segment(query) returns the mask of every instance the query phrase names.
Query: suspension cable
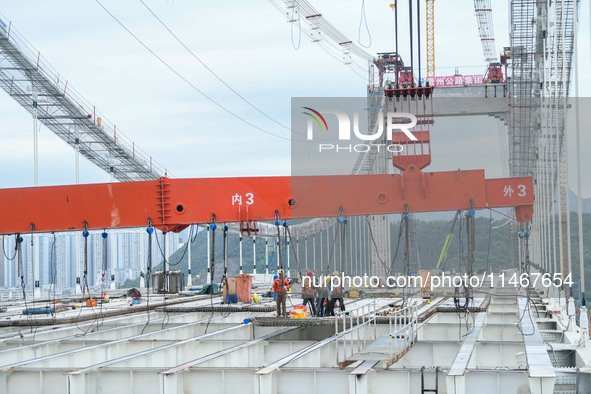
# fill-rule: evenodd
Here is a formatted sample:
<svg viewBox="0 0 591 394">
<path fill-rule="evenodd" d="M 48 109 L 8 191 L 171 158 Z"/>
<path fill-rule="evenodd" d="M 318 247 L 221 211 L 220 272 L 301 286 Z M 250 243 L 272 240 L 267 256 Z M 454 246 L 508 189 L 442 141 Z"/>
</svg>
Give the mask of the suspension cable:
<svg viewBox="0 0 591 394">
<path fill-rule="evenodd" d="M 282 257 L 281 248 L 281 236 L 279 227 L 280 223 L 279 216 L 279 211 L 275 210 L 275 225 L 277 233 L 277 254 L 278 254 L 277 258 L 278 266 L 277 270 L 282 269 L 283 269 Z"/>
<path fill-rule="evenodd" d="M 414 70 L 414 65 L 413 44 L 413 38 L 412 7 L 412 0 L 409 0 L 409 20 L 410 42 L 410 49 L 411 71 L 411 87 L 414 87 L 414 76 L 413 78 Z"/>
<path fill-rule="evenodd" d="M 228 261 L 227 254 L 227 240 L 228 226 L 224 224 L 223 231 L 223 253 L 224 269 L 222 277 L 220 284 L 224 286 L 224 288 L 227 288 L 228 284 L 227 279 Z M 226 300 L 223 301 L 226 302 Z"/>
<path fill-rule="evenodd" d="M 338 227 L 334 227 L 334 235 L 332 245 L 326 267 L 325 273 L 328 275 L 330 274 L 330 267 L 331 261 L 333 257 L 335 249 L 338 232 L 339 228 Z M 327 228 L 327 237 L 328 239 L 328 234 L 329 228 Z M 328 245 L 327 243 L 327 247 L 328 249 Z"/>
<path fill-rule="evenodd" d="M 147 290 L 146 299 L 146 308 L 147 320 L 141 332 L 142 335 L 145 329 L 150 322 L 150 312 L 149 314 L 150 309 L 149 305 L 150 297 L 150 284 L 152 265 L 152 235 L 154 231 L 152 224 L 151 219 L 148 219 L 148 226 L 146 229 L 148 236 L 148 251 L 146 267 L 146 274 L 147 276 L 145 281 Z"/>
<path fill-rule="evenodd" d="M 420 18 L 420 0 L 417 0 L 417 41 L 418 69 L 418 86 L 420 87 L 422 86 L 421 81 L 421 39 Z"/>
<path fill-rule="evenodd" d="M 214 279 L 215 263 L 215 230 L 217 229 L 217 225 L 215 223 L 216 216 L 212 213 L 211 222 L 209 228 L 211 232 L 210 235 L 211 244 L 210 261 L 210 286 L 213 286 Z M 211 294 L 213 294 L 213 288 L 210 288 Z"/>
<path fill-rule="evenodd" d="M 348 220 L 343 214 L 343 209 L 341 206 L 339 209 L 339 215 L 337 218 L 337 222 L 341 224 L 342 230 L 341 229 L 340 246 L 340 264 L 339 271 L 342 272 L 347 271 L 343 267 L 345 261 L 346 253 L 346 227 Z M 335 266 L 336 269 L 336 263 Z"/>
<path fill-rule="evenodd" d="M 400 221 L 398 237 L 396 249 L 391 263 L 389 275 L 393 275 L 395 265 L 395 261 L 398 255 L 400 246 L 400 242 L 403 234 L 404 227 L 406 226 L 406 222 L 401 215 L 401 221 Z"/>
<path fill-rule="evenodd" d="M 395 47 L 396 51 L 395 78 L 395 83 L 397 90 L 399 87 L 399 61 L 400 57 L 399 55 L 398 34 L 398 7 L 397 0 L 395 0 L 394 4 L 395 18 Z"/>
<path fill-rule="evenodd" d="M 83 273 L 82 294 L 84 298 L 85 288 L 88 293 L 88 299 L 90 298 L 90 294 L 87 277 L 88 279 L 88 237 L 89 235 L 87 222 L 85 220 L 84 225 L 84 229 L 82 233 L 84 240 L 84 269 Z"/>
</svg>

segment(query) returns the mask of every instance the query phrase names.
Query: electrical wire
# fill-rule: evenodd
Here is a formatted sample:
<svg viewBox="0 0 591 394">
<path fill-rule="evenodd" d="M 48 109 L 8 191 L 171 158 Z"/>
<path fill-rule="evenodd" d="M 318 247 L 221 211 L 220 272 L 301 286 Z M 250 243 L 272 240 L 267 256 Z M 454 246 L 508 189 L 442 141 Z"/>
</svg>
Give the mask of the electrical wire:
<svg viewBox="0 0 591 394">
<path fill-rule="evenodd" d="M 367 20 L 365 6 L 365 0 L 362 0 L 361 7 L 361 16 L 358 31 L 358 44 L 363 47 L 365 48 L 369 48 L 371 47 L 372 39 Z M 361 40 L 361 30 L 363 22 L 365 22 L 365 25 L 367 33 L 369 38 L 369 42 L 367 46 L 362 43 Z"/>
<path fill-rule="evenodd" d="M 167 31 L 174 37 L 176 41 L 180 43 L 191 55 L 194 58 L 208 71 L 225 86 L 244 102 L 261 114 L 278 125 L 288 130 L 291 130 L 291 128 L 283 124 L 272 117 L 260 109 L 247 99 L 239 93 L 233 88 L 213 70 L 188 47 L 154 12 L 143 0 L 139 0 L 142 4 Z"/>
<path fill-rule="evenodd" d="M 516 325 L 522 328 L 521 324 L 527 312 L 532 328 L 533 331 L 530 333 L 523 332 L 521 329 L 523 337 L 524 336 L 530 336 L 534 335 L 536 331 L 535 326 L 535 324 L 532 317 L 531 310 L 530 302 L 531 302 L 529 294 L 529 292 L 526 293 L 527 302 L 525 307 L 519 320 Z"/>
<path fill-rule="evenodd" d="M 21 285 L 22 291 L 25 308 L 28 312 L 29 306 L 28 308 L 26 293 L 26 286 L 24 278 L 24 272 L 22 272 L 21 281 Z M 33 335 L 34 332 L 33 325 L 33 320 L 35 320 L 32 315 L 31 313 L 27 313 L 27 321 L 29 322 L 30 326 L 30 331 Z M 31 240 L 31 250 L 33 250 L 33 242 L 34 236 L 32 235 L 30 236 Z M 17 252 L 18 250 L 19 237 L 17 234 Z M 34 297 L 33 299 L 33 305 L 34 303 Z M 33 338 L 34 340 L 34 335 Z"/>
<path fill-rule="evenodd" d="M 510 220 L 507 220 L 506 222 L 500 225 L 493 227 L 492 228 L 492 229 L 496 229 L 506 226 L 509 222 L 510 224 Z"/>
<path fill-rule="evenodd" d="M 78 315 L 76 319 L 76 325 L 79 330 L 82 331 L 82 334 L 78 334 L 75 336 L 85 336 L 89 332 L 93 332 L 97 331 L 103 325 L 104 321 L 104 317 L 102 313 L 102 300 L 103 296 L 102 287 L 101 283 L 101 307 L 98 314 L 96 313 L 95 308 L 91 302 L 91 311 L 94 315 L 94 319 L 88 327 L 84 330 L 78 325 L 78 321 L 81 315 L 83 306 L 81 302 L 80 309 Z M 84 296 L 84 287 L 88 293 L 88 299 L 90 300 L 91 296 L 89 287 L 88 283 L 88 279 L 86 274 L 84 274 L 83 298 Z M 99 323 L 99 319 L 101 319 L 100 325 Z M 96 324 L 96 328 L 92 327 Z"/>
<path fill-rule="evenodd" d="M 323 51 L 336 60 L 340 62 L 342 62 L 342 59 L 341 59 L 337 56 L 331 53 L 328 49 L 321 45 L 320 46 L 320 47 Z M 349 63 L 350 70 L 355 73 L 355 75 L 359 76 L 361 79 L 366 80 L 367 80 L 367 77 L 363 75 L 362 75 L 351 66 L 354 65 L 358 65 L 355 63 L 351 63 L 350 65 Z"/>
<path fill-rule="evenodd" d="M 163 304 L 163 310 L 165 314 L 165 316 L 162 321 L 161 329 L 164 330 L 169 322 L 170 322 L 170 317 L 166 304 L 166 294 L 163 294 L 163 301 L 162 306 Z"/>
<path fill-rule="evenodd" d="M 55 322 L 56 316 L 55 310 L 56 302 L 55 304 L 56 298 L 56 283 L 57 270 L 55 252 L 56 236 L 53 232 L 53 240 L 50 249 L 50 253 L 49 257 L 50 259 L 49 263 L 50 275 L 50 291 L 54 297 L 50 298 L 50 304 L 55 308 L 50 308 L 51 314 Z"/>
<path fill-rule="evenodd" d="M 150 314 L 149 304 L 150 296 L 150 285 L 149 278 L 147 278 L 146 283 L 147 289 L 146 304 L 146 308 L 147 320 L 143 328 L 142 329 L 141 334 L 145 333 L 144 332 L 144 331 L 149 324 L 151 319 Z"/>
<path fill-rule="evenodd" d="M 373 233 L 369 219 L 369 218 L 368 214 L 365 217 L 368 225 L 370 237 L 373 245 L 376 252 L 376 257 L 377 255 L 378 259 L 384 268 L 386 273 L 389 271 L 389 268 L 383 260 L 379 254 L 378 248 L 374 238 Z"/>
<path fill-rule="evenodd" d="M 212 320 L 214 315 L 213 292 L 213 284 L 215 264 L 215 232 L 216 228 L 211 229 L 211 235 L 210 234 L 210 230 L 208 230 L 208 236 L 211 236 L 211 253 L 210 259 L 211 263 L 210 282 L 210 286 L 209 290 L 210 294 L 210 301 L 212 310 L 207 322 L 204 332 L 205 335 Z M 215 215 L 212 215 L 212 224 L 216 223 L 215 222 Z"/>
<path fill-rule="evenodd" d="M 336 52 L 343 53 L 344 48 L 337 44 L 349 40 L 343 35 L 330 23 L 321 16 L 313 19 L 318 22 L 312 26 L 310 30 L 306 29 L 306 24 L 300 28 L 308 34 L 319 47 L 336 60 L 343 64 L 343 59 L 334 55 L 329 51 L 329 47 Z M 360 66 L 352 57 L 349 62 L 344 64 L 350 66 L 350 70 L 363 79 L 367 81 L 367 76 L 360 75 L 353 67 L 356 67 L 363 72 L 367 72 L 366 66 Z M 285 12 L 284 8 L 285 2 L 281 1 L 268 0 L 270 4 L 274 6 L 280 13 L 286 17 L 288 22 L 290 21 L 290 14 Z M 352 53 L 367 61 L 372 61 L 373 57 L 362 50 L 362 49 L 355 46 L 349 46 Z M 325 40 L 321 39 L 315 40 L 313 30 L 320 29 L 319 31 L 324 33 L 331 40 Z M 307 3 L 303 14 L 312 15 L 321 14 Z"/>
<path fill-rule="evenodd" d="M 220 280 L 219 288 L 223 288 L 224 290 L 229 287 L 227 274 L 228 272 L 228 265 L 227 252 L 228 242 L 227 238 L 228 232 L 228 227 L 224 224 L 223 231 L 223 253 L 224 269 L 222 277 Z M 222 295 L 222 304 L 227 304 L 226 312 L 222 312 L 221 315 L 224 318 L 228 317 L 231 313 L 229 309 L 230 308 L 230 304 L 229 300 L 223 298 L 223 292 Z M 213 312 L 213 298 L 212 301 L 212 314 Z"/>
<path fill-rule="evenodd" d="M 164 263 L 168 264 L 169 268 L 171 266 L 176 266 L 180 264 L 186 254 L 189 244 L 189 242 L 186 243 L 184 249 L 183 253 L 179 259 L 176 263 L 170 263 L 170 262 L 166 257 L 160 244 L 157 235 L 156 238 L 156 242 L 158 246 L 158 248 L 163 259 L 163 263 Z M 190 230 L 189 237 L 187 238 L 191 238 L 192 232 L 192 227 L 191 225 Z M 193 238 L 191 242 L 195 241 L 194 240 Z"/>
<path fill-rule="evenodd" d="M 285 230 L 289 238 L 290 242 L 290 249 L 294 256 L 297 269 L 299 277 L 303 279 L 301 267 L 300 269 L 298 256 L 294 248 L 293 244 L 294 244 L 289 225 L 285 226 Z"/>
<path fill-rule="evenodd" d="M 459 254 L 460 259 L 458 268 L 460 271 L 460 273 L 463 273 L 462 266 L 464 263 L 464 248 L 462 240 L 462 236 L 463 218 L 461 212 L 460 213 L 460 220 L 458 234 Z"/>
<path fill-rule="evenodd" d="M 112 13 L 98 0 L 94 1 L 106 12 L 143 47 L 149 52 L 167 68 L 192 88 L 213 104 L 238 120 L 264 133 L 284 140 L 291 141 L 292 139 L 284 137 L 264 129 L 258 126 L 239 115 L 233 112 L 222 104 L 217 101 L 200 89 L 174 68 L 170 65 L 161 57 L 138 37 L 128 28 Z"/>
<path fill-rule="evenodd" d="M 342 227 L 340 243 L 340 271 L 342 272 L 346 271 L 347 251 L 347 236 L 346 238 L 347 232 L 347 224 L 348 220 L 345 220 L 341 223 Z M 345 265 L 345 267 L 343 267 L 343 262 Z"/>
<path fill-rule="evenodd" d="M 463 307 L 459 303 L 459 299 L 456 303 L 458 288 L 456 288 L 454 295 L 454 303 L 459 322 L 464 320 L 466 327 L 466 334 L 461 335 L 461 323 L 460 325 L 458 335 L 459 338 L 465 337 L 474 331 L 475 319 L 473 315 L 470 311 L 470 302 L 472 303 L 472 307 L 474 307 L 474 295 L 473 297 L 474 289 L 470 286 L 464 285 L 464 294 L 465 302 Z M 458 268 L 461 275 L 464 271 L 465 266 L 464 247 L 462 239 L 462 230 L 464 226 L 463 224 L 464 218 L 460 210 L 458 214 L 460 220 L 458 232 L 459 255 L 460 259 Z M 473 325 L 471 329 L 469 327 L 468 318 L 468 314 L 472 315 L 473 321 Z M 465 226 L 469 226 L 467 222 Z"/>
<path fill-rule="evenodd" d="M 17 237 L 17 241 L 15 243 L 15 249 L 14 254 L 11 259 L 6 253 L 6 250 L 3 243 L 2 247 L 3 253 L 6 259 L 10 261 L 14 260 L 16 258 L 17 254 L 17 246 L 16 246 L 18 242 L 18 235 L 14 235 Z"/>
<path fill-rule="evenodd" d="M 24 279 L 24 276 L 21 276 L 21 286 L 23 294 L 23 298 L 25 307 L 26 308 L 24 309 L 28 311 L 28 307 L 26 293 L 26 287 Z M 27 312 L 27 321 L 29 322 L 30 326 L 31 333 L 33 333 L 33 319 L 31 314 Z"/>
<path fill-rule="evenodd" d="M 299 0 L 295 0 L 295 4 L 297 5 L 297 11 L 295 10 L 295 6 L 293 4 L 292 7 L 292 14 L 290 24 L 291 22 L 291 42 L 293 47 L 296 51 L 300 49 L 301 43 L 301 18 L 300 11 Z M 296 12 L 298 17 L 297 19 L 298 25 L 298 37 L 297 48 L 294 41 L 294 23 L 295 21 L 294 16 Z"/>
<path fill-rule="evenodd" d="M 509 219 L 518 223 L 516 219 L 515 218 L 503 213 L 492 208 L 486 208 L 488 209 L 503 216 L 508 218 Z"/>
<path fill-rule="evenodd" d="M 395 48 L 396 54 L 397 60 L 399 56 L 398 30 L 398 7 L 397 0 L 394 0 L 395 23 Z M 399 88 L 399 77 L 398 60 L 397 61 L 396 59 L 395 74 L 395 82 L 396 88 Z"/>
<path fill-rule="evenodd" d="M 99 328 L 98 321 L 98 317 L 95 312 L 93 307 L 91 305 L 91 311 L 95 316 L 95 320 L 85 330 L 80 327 L 78 323 L 81 315 L 82 309 L 82 305 L 83 301 L 81 303 L 78 315 L 76 318 L 75 323 L 76 327 L 83 333 L 81 334 L 76 334 L 75 337 L 84 336 L 90 331 L 96 321 L 97 325 L 97 329 Z M 84 296 L 87 292 L 88 296 L 87 301 L 91 296 L 88 281 L 87 267 L 85 264 L 82 282 L 82 300 L 84 299 Z M 87 256 L 87 249 L 88 245 L 87 242 L 88 234 L 85 229 L 86 235 L 83 235 L 85 239 L 84 246 L 84 256 Z"/>
<path fill-rule="evenodd" d="M 281 236 L 279 226 L 279 216 L 277 211 L 276 210 L 275 228 L 276 226 L 277 234 L 277 244 L 278 248 L 277 253 L 278 254 L 277 259 L 277 273 L 279 273 L 278 269 L 283 269 L 282 257 L 281 244 Z"/>
<path fill-rule="evenodd" d="M 162 329 L 165 329 L 166 325 L 169 323 L 170 317 L 168 311 L 166 307 L 166 294 L 163 294 L 163 308 L 165 315 L 165 317 L 162 322 Z M 166 257 L 161 246 L 157 235 L 155 237 L 158 248 L 159 249 L 163 259 L 163 273 L 164 273 L 166 265 L 167 264 L 171 265 L 166 258 Z M 179 264 L 182 259 L 183 256 L 184 258 L 184 253 L 186 253 L 186 247 L 182 257 L 181 258 L 175 265 Z M 188 242 L 187 245 L 188 247 Z M 163 277 L 164 279 L 164 274 Z"/>
<path fill-rule="evenodd" d="M 517 326 L 521 327 L 521 323 L 527 312 L 533 331 L 530 333 L 526 333 L 522 331 L 522 335 L 526 336 L 530 336 L 535 334 L 535 324 L 532 317 L 531 308 L 531 301 L 529 288 L 522 287 L 521 280 L 519 283 L 520 287 L 525 289 L 527 300 L 526 306 L 523 311 L 522 315 L 517 323 Z M 524 239 L 519 240 L 526 245 L 524 245 L 525 257 L 525 270 L 528 277 L 530 273 L 529 254 L 529 247 L 528 236 Z M 525 229 L 529 234 L 529 227 Z"/>
<path fill-rule="evenodd" d="M 169 266 L 175 266 L 179 265 L 182 261 L 187 252 L 189 246 L 189 242 L 188 241 L 185 245 L 183 253 L 179 259 L 176 263 L 170 263 L 170 261 L 166 260 L 166 258 L 163 252 L 161 248 L 160 250 L 162 255 L 163 255 L 163 259 L 167 262 Z M 188 238 L 191 239 L 192 235 L 192 227 L 191 225 L 189 232 Z M 157 239 L 157 243 L 160 249 L 160 244 L 159 243 Z"/>
<path fill-rule="evenodd" d="M 100 300 L 100 305 L 98 315 L 95 320 L 96 324 L 96 331 L 98 331 L 99 327 L 103 325 L 104 323 L 103 305 L 104 295 L 105 294 L 104 289 L 104 280 L 101 284 L 100 295 L 98 299 Z M 94 313 L 94 307 L 92 304 L 91 307 Z M 100 323 L 99 325 L 98 319 L 100 319 Z M 96 304 L 99 304 L 98 300 Z M 93 332 L 95 331 L 93 328 Z"/>
<path fill-rule="evenodd" d="M 151 319 L 149 303 L 150 299 L 150 284 L 152 264 L 152 238 L 153 230 L 151 220 L 148 220 L 148 227 L 147 231 L 148 237 L 148 244 L 149 252 L 147 257 L 146 272 L 146 284 L 147 292 L 146 303 L 146 307 L 147 321 L 142 329 L 141 334 L 143 334 Z"/>
<path fill-rule="evenodd" d="M 420 0 L 417 0 L 417 46 L 418 68 L 418 87 L 422 86 L 422 82 L 421 81 L 422 77 L 421 72 L 421 39 L 420 18 Z"/>
<path fill-rule="evenodd" d="M 77 334 L 75 335 L 76 337 L 81 336 L 85 336 L 92 325 L 88 328 L 85 330 L 80 327 L 78 323 L 81 315 L 82 309 L 82 302 L 84 301 L 81 301 L 79 312 L 75 320 L 75 324 L 77 328 L 81 331 L 82 331 L 82 334 Z M 82 290 L 82 300 L 84 297 L 84 295 L 87 290 L 88 292 L 88 299 L 90 299 L 90 293 L 87 280 L 87 277 L 86 272 L 83 277 Z"/>
<path fill-rule="evenodd" d="M 486 268 L 486 272 L 488 272 L 489 268 L 489 261 L 491 245 L 492 225 L 493 221 L 492 220 L 492 211 L 489 211 L 489 228 L 488 247 L 487 253 Z"/>
<path fill-rule="evenodd" d="M 390 274 L 391 276 L 394 271 L 395 261 L 399 252 L 400 243 L 402 236 L 403 230 L 406 225 L 405 221 L 401 219 L 401 221 L 399 227 L 399 231 L 397 244 L 394 256 L 393 257 L 390 269 Z"/>
<path fill-rule="evenodd" d="M 411 73 L 415 74 L 414 73 L 414 56 L 413 52 L 414 48 L 413 39 L 414 34 L 413 31 L 412 4 L 412 0 L 409 0 L 409 28 L 410 50 L 410 64 Z M 411 78 L 411 87 L 414 87 L 414 74 Z"/>
<path fill-rule="evenodd" d="M 191 239 L 191 243 L 195 242 L 197 238 L 199 232 L 199 228 L 197 227 L 194 237 Z M 192 231 L 193 225 L 190 226 L 190 231 Z"/>
<path fill-rule="evenodd" d="M 86 221 L 85 224 L 85 231 L 83 232 L 84 242 L 84 258 L 85 264 L 84 269 L 81 286 L 82 288 L 82 299 L 78 315 L 75 320 L 75 324 L 78 329 L 83 332 L 80 334 L 76 334 L 75 337 L 81 336 L 85 336 L 92 325 L 90 325 L 85 331 L 79 326 L 78 322 L 81 315 L 82 309 L 82 304 L 85 294 L 88 293 L 88 299 L 90 299 L 90 292 L 87 277 L 88 279 L 87 266 L 87 259 L 86 261 L 88 250 L 88 233 L 86 229 Z"/>
<path fill-rule="evenodd" d="M 334 232 L 334 236 L 332 244 L 331 253 L 330 251 L 329 257 L 326 268 L 325 273 L 326 274 L 328 275 L 330 272 L 330 263 L 332 259 L 336 244 L 337 234 L 338 228 L 335 228 Z M 328 227 L 327 230 L 328 232 Z"/>
</svg>

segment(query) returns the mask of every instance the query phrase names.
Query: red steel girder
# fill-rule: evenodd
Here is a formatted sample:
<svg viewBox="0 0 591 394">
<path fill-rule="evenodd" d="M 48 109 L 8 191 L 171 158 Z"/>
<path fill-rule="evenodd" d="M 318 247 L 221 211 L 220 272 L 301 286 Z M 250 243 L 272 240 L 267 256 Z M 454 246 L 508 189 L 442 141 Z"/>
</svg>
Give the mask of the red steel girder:
<svg viewBox="0 0 591 394">
<path fill-rule="evenodd" d="M 152 225 L 164 231 L 179 231 L 191 224 L 211 223 L 213 214 L 219 223 L 274 220 L 278 211 L 279 219 L 285 219 L 338 216 L 341 208 L 345 216 L 403 213 L 406 205 L 409 213 L 469 209 L 472 203 L 474 209 L 515 207 L 517 220 L 522 222 L 531 221 L 534 201 L 532 178 L 485 179 L 484 170 L 437 172 L 425 172 L 412 168 L 398 175 L 367 175 L 175 179 L 162 178 L 152 181 L 5 189 L 0 189 L 0 234 L 20 233 L 37 232 L 63 231 L 89 229 L 127 228 L 147 226 L 150 220 Z"/>
</svg>

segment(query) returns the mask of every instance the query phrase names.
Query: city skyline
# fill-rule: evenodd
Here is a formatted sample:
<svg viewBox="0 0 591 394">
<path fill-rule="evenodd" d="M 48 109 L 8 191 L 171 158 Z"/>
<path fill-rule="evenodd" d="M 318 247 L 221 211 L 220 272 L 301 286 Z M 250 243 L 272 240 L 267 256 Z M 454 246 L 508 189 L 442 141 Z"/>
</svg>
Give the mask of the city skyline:
<svg viewBox="0 0 591 394">
<path fill-rule="evenodd" d="M 39 252 L 40 286 L 42 288 L 55 284 L 55 289 L 61 293 L 74 293 L 77 280 L 77 260 L 80 265 L 80 281 L 83 281 L 84 239 L 81 232 L 69 232 L 37 235 Z M 103 286 L 110 288 L 112 262 L 114 262 L 115 285 L 119 286 L 129 279 L 135 279 L 147 267 L 148 245 L 146 229 L 107 230 L 107 267 Z M 16 236 L 2 235 L 0 239 L 0 246 L 4 252 L 0 256 L 0 289 L 20 288 L 21 284 L 18 275 L 18 258 L 15 246 Z M 88 238 L 88 270 L 87 279 L 89 288 L 101 286 L 103 262 L 103 231 L 90 231 Z M 32 280 L 33 258 L 32 234 L 22 235 L 22 257 L 26 292 L 32 290 L 34 285 Z M 167 252 L 169 256 L 181 247 L 185 237 L 178 233 L 166 233 Z M 153 267 L 162 262 L 162 232 L 156 231 L 159 242 L 154 241 L 152 245 Z M 79 255 L 76 246 L 76 238 L 80 244 Z M 22 293 L 17 292 L 16 297 L 22 297 Z"/>
</svg>

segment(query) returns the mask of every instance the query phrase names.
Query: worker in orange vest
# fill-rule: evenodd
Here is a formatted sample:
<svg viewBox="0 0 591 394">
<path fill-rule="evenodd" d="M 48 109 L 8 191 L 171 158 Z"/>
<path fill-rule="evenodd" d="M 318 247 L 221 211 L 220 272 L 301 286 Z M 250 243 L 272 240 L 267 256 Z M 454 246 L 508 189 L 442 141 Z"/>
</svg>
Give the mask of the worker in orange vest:
<svg viewBox="0 0 591 394">
<path fill-rule="evenodd" d="M 310 270 L 308 270 L 302 284 L 302 290 L 303 306 L 310 305 L 310 314 L 315 316 L 316 314 L 315 297 L 316 293 L 316 289 L 313 285 L 313 272 Z"/>
<path fill-rule="evenodd" d="M 330 285 L 330 277 L 326 277 L 325 282 L 320 284 L 320 286 L 317 290 L 317 317 L 321 317 L 325 316 L 325 307 L 327 302 L 328 292 L 328 288 Z"/>
<path fill-rule="evenodd" d="M 339 304 L 339 307 L 342 313 L 345 311 L 345 307 L 344 303 L 343 294 L 342 284 L 340 282 L 338 286 L 332 284 L 332 280 L 330 283 L 331 290 L 330 292 L 326 310 L 326 315 L 331 316 L 335 316 L 334 309 L 338 300 Z M 336 271 L 332 273 L 332 277 L 338 277 L 339 273 Z"/>
<path fill-rule="evenodd" d="M 286 309 L 286 300 L 287 294 L 286 294 L 290 287 L 289 281 L 284 277 L 284 270 L 280 268 L 277 272 L 279 276 L 273 283 L 272 290 L 276 295 L 276 299 L 277 317 L 283 316 L 287 316 Z"/>
</svg>

